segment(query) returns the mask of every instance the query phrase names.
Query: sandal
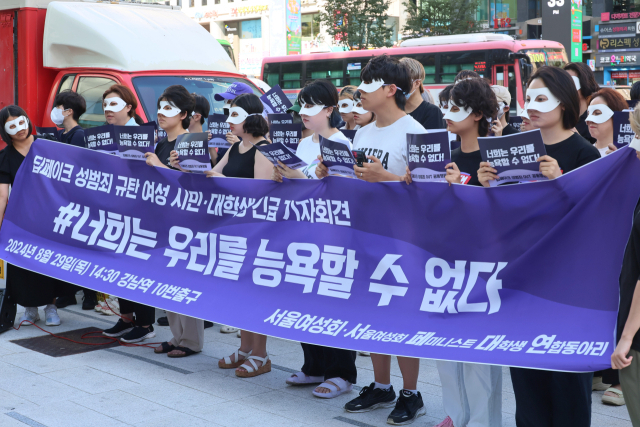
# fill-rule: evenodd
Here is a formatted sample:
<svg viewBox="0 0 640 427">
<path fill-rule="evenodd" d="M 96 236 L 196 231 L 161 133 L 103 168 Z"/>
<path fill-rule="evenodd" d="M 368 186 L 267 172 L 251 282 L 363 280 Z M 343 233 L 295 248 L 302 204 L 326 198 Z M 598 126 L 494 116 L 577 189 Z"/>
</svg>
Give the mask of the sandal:
<svg viewBox="0 0 640 427">
<path fill-rule="evenodd" d="M 224 334 L 231 333 L 235 333 L 239 331 L 239 328 L 231 327 L 233 326 L 222 325 L 220 331 L 222 333 L 226 333 Z"/>
<path fill-rule="evenodd" d="M 183 352 L 183 354 L 173 354 L 173 355 L 170 353 L 166 355 L 171 358 L 177 358 L 186 357 L 197 353 L 197 352 L 188 348 L 180 346 L 176 347 L 171 351 L 173 351 L 177 350 Z"/>
<path fill-rule="evenodd" d="M 219 360 L 218 364 L 219 368 L 224 369 L 234 369 L 238 367 L 251 355 L 251 351 L 247 353 L 242 351 L 238 350 L 233 354 L 234 358 L 234 362 L 231 362 L 231 357 L 226 355 L 223 359 Z M 243 359 L 238 358 L 243 355 Z"/>
<path fill-rule="evenodd" d="M 168 342 L 162 342 L 160 346 L 161 347 L 158 347 L 154 348 L 154 353 L 159 354 L 169 353 L 169 352 L 175 350 L 173 349 L 177 348 Z"/>
<path fill-rule="evenodd" d="M 287 384 L 292 385 L 298 385 L 319 384 L 324 381 L 324 376 L 309 376 L 301 372 L 297 372 L 299 373 L 292 374 L 286 381 Z"/>
<path fill-rule="evenodd" d="M 616 394 L 617 396 L 613 396 L 603 395 L 602 399 L 602 403 L 611 405 L 620 406 L 626 405 L 624 399 L 623 392 L 614 387 L 610 387 L 604 392 L 610 392 Z"/>
<path fill-rule="evenodd" d="M 353 385 L 349 382 L 339 377 L 335 377 L 325 381 L 313 390 L 312 394 L 317 397 L 322 398 L 330 399 L 338 396 L 353 389 Z M 321 393 L 316 391 L 320 387 L 329 389 L 331 391 L 328 393 Z"/>
<path fill-rule="evenodd" d="M 249 378 L 257 376 L 271 371 L 271 362 L 267 353 L 267 356 L 263 358 L 256 356 L 249 356 L 241 366 L 245 371 L 235 371 L 236 376 L 244 378 Z M 262 363 L 262 366 L 258 367 L 255 361 L 256 360 Z M 249 362 L 249 365 L 244 363 Z"/>
</svg>

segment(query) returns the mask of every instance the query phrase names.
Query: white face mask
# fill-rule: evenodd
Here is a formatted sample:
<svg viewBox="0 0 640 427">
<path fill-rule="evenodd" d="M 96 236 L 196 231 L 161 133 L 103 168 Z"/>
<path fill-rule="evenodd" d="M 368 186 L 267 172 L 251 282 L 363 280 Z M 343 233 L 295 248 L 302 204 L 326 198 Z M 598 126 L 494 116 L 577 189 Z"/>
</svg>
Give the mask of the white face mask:
<svg viewBox="0 0 640 427">
<path fill-rule="evenodd" d="M 603 104 L 597 104 L 593 105 L 589 105 L 588 110 L 589 114 L 585 120 L 585 122 L 592 122 L 598 124 L 604 123 L 612 117 L 613 117 L 614 113 L 607 105 Z M 594 113 L 597 111 L 600 113 L 596 115 Z"/>
<path fill-rule="evenodd" d="M 347 113 L 351 113 L 354 107 L 354 101 L 350 99 L 342 99 L 344 100 L 340 100 L 338 104 L 339 108 L 339 112 L 347 114 Z"/>
<path fill-rule="evenodd" d="M 307 108 L 305 103 L 305 105 L 300 110 L 299 114 L 301 115 L 314 116 L 318 114 L 325 108 L 327 108 L 325 106 L 321 104 L 317 105 L 313 105 L 313 107 Z"/>
<path fill-rule="evenodd" d="M 352 112 L 356 114 L 364 115 L 365 114 L 369 112 L 363 108 L 361 102 L 358 102 L 357 105 L 354 106 Z"/>
<path fill-rule="evenodd" d="M 225 122 L 233 124 L 239 124 L 245 121 L 247 117 L 257 115 L 261 116 L 261 113 L 255 113 L 249 114 L 241 107 L 236 106 L 229 109 L 229 115 Z M 234 112 L 238 115 L 233 116 Z"/>
<path fill-rule="evenodd" d="M 448 103 L 442 104 L 442 102 L 439 106 L 439 108 L 441 111 L 444 116 L 449 110 L 449 105 Z"/>
<path fill-rule="evenodd" d="M 7 121 L 4 127 L 6 132 L 10 135 L 15 135 L 19 132 L 23 130 L 28 130 L 29 121 L 25 116 L 21 116 L 11 121 Z"/>
<path fill-rule="evenodd" d="M 544 87 L 545 88 L 533 89 L 527 89 L 526 94 L 530 100 L 525 103 L 525 109 L 538 111 L 542 113 L 547 113 L 552 111 L 560 105 L 560 100 L 553 95 L 548 88 Z M 547 96 L 547 100 L 543 101 L 536 101 L 536 98 L 541 95 Z"/>
<path fill-rule="evenodd" d="M 520 117 L 525 118 L 529 120 L 530 120 L 529 116 L 526 109 L 523 109 Z"/>
<path fill-rule="evenodd" d="M 389 84 L 385 84 L 383 80 L 379 79 L 375 80 L 374 80 L 370 83 L 366 83 L 362 82 L 358 87 L 358 90 L 360 90 L 367 93 L 371 93 L 374 92 L 384 86 L 388 85 Z"/>
<path fill-rule="evenodd" d="M 449 108 L 443 117 L 446 120 L 450 120 L 454 122 L 460 122 L 464 120 L 472 113 L 472 109 L 468 107 L 464 108 L 457 106 L 452 99 L 449 102 Z M 458 107 L 460 111 L 454 112 L 452 111 L 452 107 Z"/>
<path fill-rule="evenodd" d="M 581 86 L 579 78 L 576 76 L 572 76 L 572 78 L 574 82 L 575 86 L 578 91 L 581 89 Z"/>
<path fill-rule="evenodd" d="M 125 101 L 118 97 L 111 97 L 103 99 L 103 109 L 105 112 L 108 111 L 119 112 L 123 110 L 127 105 Z"/>
<path fill-rule="evenodd" d="M 57 108 L 53 108 L 50 114 L 50 117 L 52 121 L 56 126 L 60 127 L 63 123 L 65 117 L 64 117 L 63 113 L 64 111 L 68 111 L 69 109 L 65 110 Z"/>
<path fill-rule="evenodd" d="M 158 110 L 158 114 L 161 114 L 166 117 L 174 117 L 181 113 L 181 110 L 167 101 L 160 101 L 160 109 Z"/>
</svg>

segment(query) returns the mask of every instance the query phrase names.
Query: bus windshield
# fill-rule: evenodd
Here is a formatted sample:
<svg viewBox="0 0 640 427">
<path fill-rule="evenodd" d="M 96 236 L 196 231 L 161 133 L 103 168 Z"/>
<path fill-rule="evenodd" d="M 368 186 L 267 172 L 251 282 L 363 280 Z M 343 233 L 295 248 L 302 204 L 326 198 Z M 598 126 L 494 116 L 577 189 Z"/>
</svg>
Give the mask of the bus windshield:
<svg viewBox="0 0 640 427">
<path fill-rule="evenodd" d="M 520 51 L 520 53 L 525 53 L 529 58 L 533 67 L 531 74 L 535 73 L 536 70 L 541 67 L 546 65 L 563 68 L 568 62 L 567 56 L 565 50 L 562 48 L 541 48 L 539 49 L 525 49 Z M 523 95 L 526 91 L 526 87 L 528 82 L 523 79 L 521 83 L 522 85 Z M 524 75 L 522 69 L 520 75 Z"/>
<path fill-rule="evenodd" d="M 240 81 L 250 86 L 256 95 L 260 96 L 262 93 L 257 89 L 253 83 L 247 80 L 228 77 L 198 76 L 144 76 L 131 79 L 135 88 L 142 103 L 142 106 L 149 121 L 157 121 L 157 101 L 165 89 L 172 85 L 182 85 L 191 93 L 197 93 L 203 96 L 209 101 L 211 108 L 210 114 L 217 113 L 223 114 L 223 102 L 214 100 L 214 95 L 225 91 L 233 82 Z"/>
</svg>

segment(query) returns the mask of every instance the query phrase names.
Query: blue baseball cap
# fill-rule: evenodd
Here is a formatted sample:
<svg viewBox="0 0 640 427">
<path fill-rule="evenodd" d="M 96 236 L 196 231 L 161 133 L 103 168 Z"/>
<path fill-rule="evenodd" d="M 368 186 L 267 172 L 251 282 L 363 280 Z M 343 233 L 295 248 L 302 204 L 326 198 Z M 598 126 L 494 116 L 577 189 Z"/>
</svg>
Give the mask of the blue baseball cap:
<svg viewBox="0 0 640 427">
<path fill-rule="evenodd" d="M 250 94 L 254 93 L 251 87 L 244 83 L 238 82 L 234 82 L 229 86 L 225 92 L 216 94 L 214 96 L 215 100 L 220 101 L 227 100 L 231 100 L 242 94 Z"/>
</svg>

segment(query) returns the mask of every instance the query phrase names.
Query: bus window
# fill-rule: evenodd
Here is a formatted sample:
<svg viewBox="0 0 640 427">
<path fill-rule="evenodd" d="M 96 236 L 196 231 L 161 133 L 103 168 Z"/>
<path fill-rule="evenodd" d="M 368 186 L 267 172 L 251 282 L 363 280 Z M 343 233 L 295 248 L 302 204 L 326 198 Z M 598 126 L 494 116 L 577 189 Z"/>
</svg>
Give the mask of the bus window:
<svg viewBox="0 0 640 427">
<path fill-rule="evenodd" d="M 263 79 L 268 85 L 272 87 L 280 84 L 279 78 L 280 68 L 280 63 L 265 63 L 264 66 Z"/>
<path fill-rule="evenodd" d="M 425 78 L 423 82 L 425 84 L 431 84 L 436 83 L 436 75 L 435 54 L 431 55 L 420 54 L 418 55 L 406 55 L 418 61 L 422 64 L 425 71 Z"/>
<path fill-rule="evenodd" d="M 474 51 L 470 52 L 461 52 L 443 53 L 440 57 L 440 73 L 442 83 L 453 83 L 456 75 L 462 70 L 474 70 L 476 62 L 481 62 L 486 61 L 486 51 Z M 487 78 L 483 73 L 479 73 L 483 77 Z"/>
<path fill-rule="evenodd" d="M 516 78 L 513 64 L 508 67 L 508 89 L 511 96 L 510 110 L 512 111 L 514 116 L 517 114 L 516 105 L 517 96 L 516 89 Z"/>
<path fill-rule="evenodd" d="M 281 64 L 282 68 L 282 81 L 280 85 L 282 89 L 297 89 L 303 87 L 302 80 L 302 62 L 284 62 Z M 268 81 L 267 83 L 271 85 Z"/>
<path fill-rule="evenodd" d="M 354 61 L 352 62 L 348 62 L 346 66 L 346 71 L 347 77 L 346 84 L 349 85 L 359 86 L 361 82 L 360 75 L 362 69 L 366 63 L 366 61 L 362 61 L 354 59 L 348 61 Z"/>
<path fill-rule="evenodd" d="M 344 85 L 343 61 L 341 60 L 313 61 L 307 62 L 306 71 L 306 80 L 327 79 L 335 86 L 340 87 Z"/>
</svg>

